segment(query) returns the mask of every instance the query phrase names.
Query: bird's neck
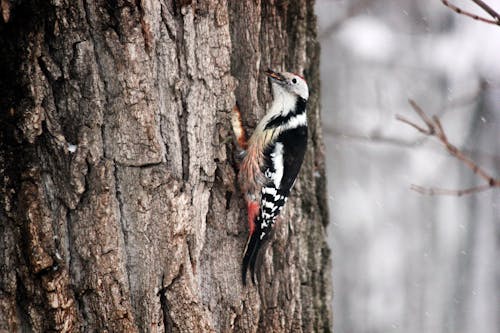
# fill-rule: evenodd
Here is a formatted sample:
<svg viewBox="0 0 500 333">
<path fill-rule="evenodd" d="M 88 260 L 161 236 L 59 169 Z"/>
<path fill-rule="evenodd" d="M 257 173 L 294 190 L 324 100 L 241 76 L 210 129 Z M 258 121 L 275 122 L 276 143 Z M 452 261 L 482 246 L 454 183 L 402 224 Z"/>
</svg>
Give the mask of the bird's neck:
<svg viewBox="0 0 500 333">
<path fill-rule="evenodd" d="M 289 112 L 293 112 L 296 107 L 298 96 L 294 94 L 292 94 L 280 87 L 273 89 L 273 95 L 274 99 L 268 112 L 268 115 L 273 116 L 281 115 L 282 116 L 286 116 Z"/>
</svg>

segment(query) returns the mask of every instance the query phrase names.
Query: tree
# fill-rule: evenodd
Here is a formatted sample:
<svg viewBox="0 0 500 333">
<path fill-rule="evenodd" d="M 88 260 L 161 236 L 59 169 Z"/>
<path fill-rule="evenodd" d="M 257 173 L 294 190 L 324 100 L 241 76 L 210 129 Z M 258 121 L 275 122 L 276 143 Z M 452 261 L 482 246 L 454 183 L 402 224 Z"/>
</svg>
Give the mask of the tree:
<svg viewBox="0 0 500 333">
<path fill-rule="evenodd" d="M 292 1 L 75 1 L 1 0 L 3 21 L 0 25 L 0 121 L 1 215 L 0 234 L 0 331 L 215 332 L 329 332 L 331 325 L 330 258 L 324 232 L 328 222 L 322 139 L 319 123 L 319 52 L 312 1 Z M 247 234 L 243 201 L 235 186 L 235 172 L 230 126 L 230 111 L 238 100 L 245 123 L 252 129 L 270 101 L 267 82 L 261 71 L 269 66 L 303 72 L 313 92 L 308 106 L 310 129 L 309 150 L 298 181 L 262 263 L 258 286 L 242 286 L 240 261 Z"/>
</svg>

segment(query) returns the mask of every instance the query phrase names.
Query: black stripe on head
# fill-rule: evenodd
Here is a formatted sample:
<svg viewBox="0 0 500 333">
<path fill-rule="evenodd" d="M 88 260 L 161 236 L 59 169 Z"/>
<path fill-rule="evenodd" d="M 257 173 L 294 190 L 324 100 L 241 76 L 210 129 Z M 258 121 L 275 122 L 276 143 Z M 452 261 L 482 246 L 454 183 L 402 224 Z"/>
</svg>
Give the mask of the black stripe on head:
<svg viewBox="0 0 500 333">
<path fill-rule="evenodd" d="M 295 108 L 289 112 L 284 116 L 280 115 L 274 117 L 266 124 L 265 129 L 269 129 L 278 127 L 287 122 L 292 118 L 296 116 L 305 112 L 307 104 L 307 100 L 301 97 L 297 97 Z"/>
</svg>

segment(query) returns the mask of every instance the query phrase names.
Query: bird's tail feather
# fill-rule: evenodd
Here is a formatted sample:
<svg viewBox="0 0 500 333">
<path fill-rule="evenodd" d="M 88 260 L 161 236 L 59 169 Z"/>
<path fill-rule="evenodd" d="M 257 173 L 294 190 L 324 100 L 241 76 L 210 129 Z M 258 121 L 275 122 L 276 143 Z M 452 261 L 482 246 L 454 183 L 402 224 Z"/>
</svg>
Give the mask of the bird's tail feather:
<svg viewBox="0 0 500 333">
<path fill-rule="evenodd" d="M 243 259 L 242 270 L 242 280 L 244 285 L 246 285 L 246 276 L 249 267 L 250 269 L 252 282 L 255 286 L 255 265 L 259 250 L 262 242 L 259 236 L 259 232 L 253 232 L 249 237 L 245 251 Z"/>
</svg>

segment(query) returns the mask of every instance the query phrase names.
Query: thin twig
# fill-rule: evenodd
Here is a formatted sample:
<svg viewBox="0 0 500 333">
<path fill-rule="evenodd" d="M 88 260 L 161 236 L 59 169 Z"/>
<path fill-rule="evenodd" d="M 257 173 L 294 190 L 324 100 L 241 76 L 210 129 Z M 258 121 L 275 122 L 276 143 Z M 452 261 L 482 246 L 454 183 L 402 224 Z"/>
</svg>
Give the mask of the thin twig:
<svg viewBox="0 0 500 333">
<path fill-rule="evenodd" d="M 425 139 L 413 140 L 404 140 L 388 136 L 381 135 L 378 131 L 373 131 L 369 133 L 358 133 L 354 131 L 336 129 L 336 128 L 327 125 L 323 125 L 323 132 L 326 136 L 330 136 L 341 139 L 357 141 L 362 142 L 367 142 L 384 144 L 393 145 L 398 147 L 407 148 L 414 148 L 419 146 L 426 141 Z M 500 155 L 499 158 L 500 161 Z"/>
<path fill-rule="evenodd" d="M 450 195 L 459 196 L 471 194 L 481 192 L 492 188 L 489 184 L 481 185 L 464 189 L 456 190 L 437 188 L 426 188 L 418 185 L 412 184 L 410 188 L 415 191 L 421 194 L 426 195 Z"/>
<path fill-rule="evenodd" d="M 486 12 L 492 17 L 498 21 L 496 22 L 500 21 L 500 14 L 494 10 L 488 5 L 481 0 L 471 0 L 475 3 L 482 9 Z"/>
<path fill-rule="evenodd" d="M 347 140 L 355 142 L 365 142 L 377 144 L 390 145 L 404 149 L 413 149 L 421 146 L 428 141 L 429 137 L 424 137 L 414 140 L 406 140 L 380 134 L 378 130 L 375 130 L 368 133 L 364 133 L 342 129 L 338 129 L 332 126 L 324 125 L 323 128 L 323 134 L 341 140 Z M 496 163 L 500 165 L 500 155 L 490 153 L 480 150 L 472 150 L 464 148 L 460 148 L 460 151 L 467 155 L 473 155 L 482 161 L 489 161 L 492 163 Z M 436 151 L 439 147 L 437 141 L 432 148 L 432 151 Z"/>
<path fill-rule="evenodd" d="M 480 0 L 470 0 L 472 1 L 491 16 L 494 18 L 492 19 L 487 18 L 462 9 L 459 7 L 452 4 L 447 0 L 441 0 L 444 6 L 449 8 L 457 13 L 486 23 L 500 26 L 500 15 L 494 10 L 482 1 Z"/>
<path fill-rule="evenodd" d="M 487 172 L 476 164 L 473 160 L 468 157 L 458 148 L 449 142 L 439 118 L 436 116 L 429 118 L 419 105 L 414 100 L 409 100 L 409 102 L 415 112 L 423 120 L 427 127 L 427 129 L 399 115 L 396 115 L 396 119 L 413 127 L 423 134 L 436 137 L 445 147 L 450 154 L 459 160 L 481 178 L 486 181 L 486 184 L 465 189 L 459 190 L 453 190 L 434 188 L 426 188 L 412 184 L 412 189 L 422 194 L 434 195 L 438 194 L 449 195 L 456 195 L 458 196 L 475 193 L 494 187 L 500 187 L 500 179 L 495 179 Z"/>
<path fill-rule="evenodd" d="M 396 119 L 413 127 L 420 132 L 427 135 L 431 135 L 433 134 L 429 132 L 429 129 L 426 129 L 416 124 L 404 117 L 400 115 L 396 115 Z"/>
</svg>

